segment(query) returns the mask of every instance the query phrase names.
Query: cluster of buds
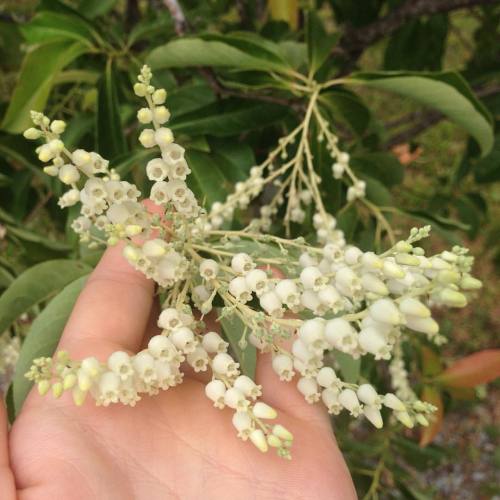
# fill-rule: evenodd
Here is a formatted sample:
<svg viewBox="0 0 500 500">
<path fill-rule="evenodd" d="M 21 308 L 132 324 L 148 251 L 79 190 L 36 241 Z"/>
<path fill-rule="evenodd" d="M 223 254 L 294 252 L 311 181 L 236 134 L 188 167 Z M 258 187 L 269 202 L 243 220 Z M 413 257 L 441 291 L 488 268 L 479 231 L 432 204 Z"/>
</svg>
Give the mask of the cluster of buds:
<svg viewBox="0 0 500 500">
<path fill-rule="evenodd" d="M 260 195 L 266 187 L 272 186 L 273 195 L 271 201 L 260 207 L 260 217 L 251 222 L 251 230 L 269 231 L 273 220 L 280 208 L 286 203 L 284 222 L 289 234 L 291 222 L 301 224 L 305 221 L 309 206 L 313 204 L 316 210 L 326 221 L 328 216 L 325 210 L 319 187 L 321 180 L 314 168 L 311 142 L 312 134 L 312 121 L 316 121 L 317 137 L 318 142 L 326 141 L 326 148 L 332 159 L 332 173 L 334 178 L 341 180 L 348 186 L 346 197 L 348 202 L 364 198 L 366 193 L 366 183 L 355 175 L 349 164 L 350 155 L 338 148 L 338 139 L 323 116 L 317 100 L 319 94 L 313 93 L 302 123 L 287 135 L 279 139 L 277 147 L 271 151 L 262 163 L 251 168 L 249 178 L 245 181 L 236 183 L 234 192 L 223 202 L 215 202 L 211 207 L 209 214 L 209 224 L 216 229 L 222 227 L 224 221 L 231 220 L 235 209 L 245 210 L 250 202 Z"/>
<path fill-rule="evenodd" d="M 277 418 L 276 410 L 257 399 L 263 390 L 241 371 L 224 338 L 214 331 L 204 332 L 203 316 L 219 306 L 218 317 L 236 316 L 242 326 L 240 348 L 250 342 L 260 350 L 272 353 L 272 367 L 281 381 L 294 381 L 308 403 L 323 403 L 332 415 L 345 410 L 354 417 L 364 415 L 377 429 L 383 425 L 381 410 L 384 405 L 405 426 L 426 425 L 433 406 L 418 400 L 410 388 L 401 353 L 401 342 L 409 336 L 424 334 L 429 341 L 439 344 L 445 340 L 431 314 L 430 306 L 464 307 L 470 291 L 480 288 L 481 283 L 470 275 L 473 259 L 460 246 L 429 257 L 417 243 L 428 235 L 430 228 L 412 229 L 407 239 L 397 242 L 381 255 L 348 245 L 333 216 L 324 211 L 317 189 L 318 180 L 314 172 L 304 123 L 288 136 L 270 156 L 270 161 L 252 169 L 249 180 L 237 185 L 234 193 L 206 214 L 185 182 L 190 171 L 184 156 L 184 149 L 175 142 L 171 130 L 163 126 L 170 116 L 164 105 L 166 92 L 151 85 L 151 71 L 144 66 L 133 90 L 148 103 L 138 114 L 139 122 L 153 125 L 140 131 L 139 141 L 147 148 L 159 147 L 159 155 L 146 165 L 146 175 L 153 183 L 149 197 L 157 207 L 150 213 L 140 201 L 140 192 L 107 167 L 107 162 L 93 153 L 68 151 L 54 130 L 63 128 L 39 114 L 34 114 L 37 133 L 27 131 L 26 136 L 46 139 L 39 152 L 56 140 L 62 143 L 58 155 L 40 159 L 75 166 L 79 176 L 69 185 L 81 204 L 81 214 L 73 228 L 91 245 L 124 243 L 124 255 L 130 264 L 157 283 L 163 301 L 158 323 L 163 333 L 152 338 L 147 349 L 135 355 L 115 351 L 105 363 L 93 358 L 75 362 L 65 353 L 36 360 L 27 376 L 36 383 L 41 394 L 51 390 L 56 398 L 69 389 L 79 405 L 88 393 L 101 405 L 119 402 L 133 406 L 143 394 L 152 395 L 182 382 L 182 363 L 189 364 L 194 371 L 211 371 L 212 377 L 204 392 L 217 408 L 229 407 L 234 410 L 233 423 L 240 438 L 249 440 L 262 452 L 274 446 L 280 456 L 289 457 L 292 434 L 282 426 L 265 422 Z M 296 182 L 304 182 L 319 211 L 312 217 L 319 245 L 308 245 L 303 238 L 289 239 L 262 233 L 262 218 L 239 232 L 220 228 L 236 207 L 244 208 L 269 180 L 279 184 L 278 197 L 289 198 L 298 190 Z M 379 394 L 372 383 L 356 384 L 343 380 L 335 357 L 339 352 L 354 358 L 367 356 L 384 363 L 388 359 L 395 393 Z M 337 149 L 337 142 L 312 101 L 307 117 L 315 116 L 334 160 L 334 176 L 344 172 L 351 176 L 347 154 Z M 307 170 L 301 161 L 275 169 L 271 167 L 275 155 L 284 153 L 302 131 L 299 145 Z M 280 203 L 274 201 L 262 208 L 268 221 L 276 214 Z M 361 197 L 364 186 L 352 176 L 353 199 Z M 192 306 L 200 312 L 202 318 L 195 322 Z"/>
</svg>

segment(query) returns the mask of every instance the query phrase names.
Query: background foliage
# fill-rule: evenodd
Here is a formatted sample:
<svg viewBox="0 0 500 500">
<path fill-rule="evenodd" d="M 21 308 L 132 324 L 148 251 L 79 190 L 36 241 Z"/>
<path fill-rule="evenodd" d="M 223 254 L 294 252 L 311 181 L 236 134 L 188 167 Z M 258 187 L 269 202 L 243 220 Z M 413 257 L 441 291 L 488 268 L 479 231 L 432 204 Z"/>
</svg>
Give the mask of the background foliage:
<svg viewBox="0 0 500 500">
<path fill-rule="evenodd" d="M 0 330 L 5 340 L 15 335 L 26 339 L 8 397 L 11 414 L 17 412 L 29 387 L 21 376 L 32 357 L 51 353 L 85 278 L 100 255 L 81 246 L 69 227 L 75 211 L 63 212 L 56 206 L 61 187 L 42 173 L 30 144 L 19 134 L 29 125 L 29 109 L 44 110 L 49 116 L 71 122 L 64 135 L 65 143 L 100 152 L 122 174 L 144 189 L 147 182 L 141 168 L 151 153 L 137 147 L 136 101 L 130 86 L 144 60 L 154 68 L 156 85 L 168 88 L 171 126 L 188 151 L 193 190 L 208 204 L 226 197 L 236 182 L 245 178 L 251 166 L 264 159 L 284 131 L 291 129 L 303 113 L 308 97 L 289 85 L 291 71 L 313 75 L 317 82 L 343 77 L 346 84 L 321 93 L 320 101 L 344 147 L 349 150 L 356 173 L 368 183 L 368 200 L 381 209 L 400 236 L 415 224 L 430 223 L 434 229 L 433 246 L 466 242 L 478 258 L 477 270 L 486 285 L 472 309 L 444 319 L 443 330 L 452 340 L 441 354 L 422 341 L 407 347 L 412 379 L 422 395 L 450 415 L 439 441 L 427 447 L 441 427 L 441 418 L 422 434 L 387 428 L 378 434 L 340 417 L 335 420 L 336 431 L 361 495 L 371 498 L 446 498 L 459 493 L 488 497 L 499 493 L 493 474 L 500 458 L 493 424 L 498 405 L 498 386 L 487 390 L 481 384 L 495 378 L 500 363 L 493 333 L 498 326 L 496 275 L 500 262 L 499 219 L 500 141 L 499 2 L 490 0 L 388 0 L 299 2 L 274 0 L 254 2 L 139 0 L 43 0 L 39 2 L 0 2 L 0 292 Z M 385 247 L 385 234 L 371 212 L 350 205 L 339 211 L 346 196 L 342 185 L 331 178 L 331 160 L 318 140 L 314 145 L 315 168 L 323 177 L 323 198 L 349 239 L 364 249 Z M 449 464 L 458 450 L 466 454 L 477 448 L 480 454 L 467 458 L 470 465 L 450 471 Z M 374 366 L 349 366 L 351 378 L 374 373 Z M 480 436 L 457 423 L 463 415 L 479 424 Z M 310 233 L 310 218 L 292 230 L 298 235 Z M 468 439 L 457 441 L 456 433 L 466 433 Z M 4 383 L 12 375 L 3 370 Z"/>
</svg>

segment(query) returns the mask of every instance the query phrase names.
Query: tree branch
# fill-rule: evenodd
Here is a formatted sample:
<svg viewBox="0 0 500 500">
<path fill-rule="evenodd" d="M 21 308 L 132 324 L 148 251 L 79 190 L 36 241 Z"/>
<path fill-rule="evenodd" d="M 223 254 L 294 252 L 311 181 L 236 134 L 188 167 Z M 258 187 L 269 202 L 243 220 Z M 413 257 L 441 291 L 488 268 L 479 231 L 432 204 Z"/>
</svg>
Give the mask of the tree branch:
<svg viewBox="0 0 500 500">
<path fill-rule="evenodd" d="M 185 32 L 187 27 L 187 23 L 186 18 L 182 9 L 182 8 L 177 0 L 163 0 L 164 5 L 166 6 L 170 13 L 174 21 L 175 29 L 177 35 L 182 36 Z"/>
<path fill-rule="evenodd" d="M 408 21 L 422 16 L 448 12 L 459 9 L 466 8 L 471 8 L 476 6 L 500 4 L 500 0 L 408 0 L 398 8 L 393 10 L 384 17 L 368 25 L 361 28 L 355 28 L 351 26 L 347 26 L 345 33 L 337 47 L 333 49 L 333 55 L 341 56 L 349 60 L 356 60 L 360 56 L 364 49 L 380 39 L 394 32 Z"/>
</svg>

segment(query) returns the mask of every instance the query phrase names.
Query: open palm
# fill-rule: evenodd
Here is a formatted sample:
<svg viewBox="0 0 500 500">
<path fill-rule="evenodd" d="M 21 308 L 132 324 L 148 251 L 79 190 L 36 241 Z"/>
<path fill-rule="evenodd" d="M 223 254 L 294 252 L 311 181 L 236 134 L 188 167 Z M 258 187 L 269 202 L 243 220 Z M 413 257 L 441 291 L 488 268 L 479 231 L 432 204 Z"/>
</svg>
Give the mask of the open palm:
<svg viewBox="0 0 500 500">
<path fill-rule="evenodd" d="M 10 433 L 10 466 L 5 436 L 0 436 L 0 490 L 20 499 L 103 499 L 248 499 L 347 499 L 356 498 L 351 479 L 330 427 L 327 415 L 323 408 L 308 405 L 292 385 L 281 383 L 270 367 L 269 355 L 260 355 L 257 364 L 257 382 L 263 385 L 263 399 L 278 409 L 280 422 L 292 431 L 295 436 L 292 461 L 283 460 L 271 453 L 263 454 L 251 445 L 238 439 L 231 423 L 231 410 L 216 410 L 205 396 L 203 382 L 188 371 L 181 385 L 153 397 L 145 396 L 134 408 L 117 405 L 105 408 L 95 406 L 91 399 L 78 409 L 67 395 L 60 399 L 42 398 L 35 391 L 31 392 Z M 103 360 L 114 350 L 125 349 L 135 352 L 141 349 L 146 339 L 155 334 L 153 284 L 131 268 L 122 257 L 119 247 L 107 251 L 79 298 L 59 344 L 75 358 L 93 355 Z"/>
</svg>

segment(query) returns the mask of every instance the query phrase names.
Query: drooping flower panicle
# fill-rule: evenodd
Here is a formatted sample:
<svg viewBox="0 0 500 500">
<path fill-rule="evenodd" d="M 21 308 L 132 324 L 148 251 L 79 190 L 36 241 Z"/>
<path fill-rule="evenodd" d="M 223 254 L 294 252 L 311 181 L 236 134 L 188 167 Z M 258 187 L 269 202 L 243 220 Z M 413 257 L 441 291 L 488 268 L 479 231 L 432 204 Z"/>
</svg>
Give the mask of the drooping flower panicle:
<svg viewBox="0 0 500 500">
<path fill-rule="evenodd" d="M 355 418 L 362 415 L 377 428 L 383 427 L 382 406 L 391 410 L 395 418 L 409 428 L 416 423 L 425 425 L 434 408 L 418 399 L 410 387 L 400 344 L 405 337 L 422 334 L 437 345 L 445 341 L 431 313 L 430 306 L 464 307 L 469 293 L 482 285 L 470 275 L 473 259 L 460 247 L 428 257 L 417 243 L 428 235 L 430 228 L 413 229 L 406 240 L 398 241 L 382 254 L 367 252 L 347 243 L 334 218 L 323 207 L 304 126 L 315 115 L 333 158 L 333 175 L 338 179 L 346 172 L 352 182 L 346 195 L 350 203 L 364 197 L 365 185 L 349 169 L 349 155 L 338 148 L 337 139 L 313 104 L 303 124 L 286 137 L 264 163 L 251 169 L 249 180 L 239 184 L 225 202 L 213 204 L 209 213 L 202 208 L 186 183 L 190 171 L 181 146 L 175 143 L 173 132 L 165 126 L 171 116 L 165 105 L 167 93 L 152 86 L 152 72 L 144 65 L 133 90 L 146 101 L 136 116 L 143 127 L 138 139 L 145 148 L 157 148 L 158 156 L 146 163 L 146 175 L 153 183 L 147 197 L 158 207 L 154 214 L 147 210 L 136 187 L 119 176 L 100 155 L 80 149 L 69 151 L 60 138 L 66 124 L 59 120 L 51 121 L 40 113 L 31 113 L 35 127 L 25 131 L 26 138 L 46 141 L 36 149 L 48 175 L 57 176 L 69 188 L 58 201 L 62 208 L 81 203 L 80 216 L 73 221 L 73 228 L 89 246 L 112 245 L 124 240 L 123 256 L 136 269 L 157 283 L 163 301 L 158 323 L 162 333 L 152 338 L 146 349 L 134 355 L 119 351 L 104 359 L 72 360 L 66 352 L 59 352 L 55 358 L 37 358 L 27 376 L 36 383 L 41 395 L 51 390 L 56 398 L 71 390 L 76 404 L 82 404 L 89 394 L 100 406 L 115 403 L 134 405 L 145 395 L 151 396 L 182 383 L 182 363 L 187 363 L 195 372 L 210 371 L 213 375 L 204 392 L 216 408 L 229 407 L 235 411 L 232 421 L 239 437 L 251 441 L 261 452 L 274 447 L 280 456 L 289 457 L 293 435 L 281 425 L 268 423 L 278 417 L 274 408 L 259 400 L 263 389 L 240 371 L 240 365 L 228 350 L 228 343 L 219 333 L 207 330 L 202 318 L 222 302 L 218 317 L 235 316 L 242 325 L 240 347 L 250 342 L 260 350 L 272 353 L 272 367 L 281 381 L 293 381 L 308 403 L 323 403 L 331 415 L 346 411 Z M 335 352 L 342 352 L 354 358 L 365 356 L 389 363 L 394 393 L 379 393 L 371 383 L 347 383 L 335 363 Z M 286 197 L 286 220 L 301 222 L 300 205 L 313 199 L 317 210 L 313 218 L 318 245 L 309 245 L 303 238 L 287 239 L 263 233 Z M 278 181 L 277 194 L 271 204 L 261 207 L 261 216 L 241 231 L 223 229 L 224 221 L 232 217 L 234 207 L 245 208 L 270 181 Z M 272 164 L 300 134 L 300 141 L 294 161 L 276 169 Z M 202 315 L 196 320 L 193 308 Z"/>
</svg>

